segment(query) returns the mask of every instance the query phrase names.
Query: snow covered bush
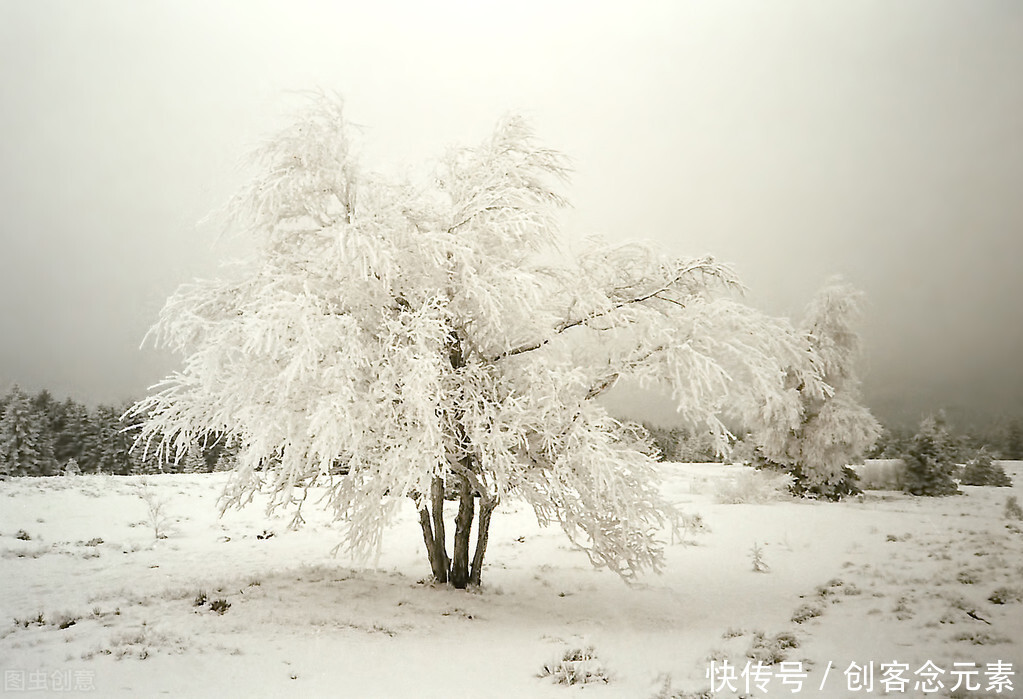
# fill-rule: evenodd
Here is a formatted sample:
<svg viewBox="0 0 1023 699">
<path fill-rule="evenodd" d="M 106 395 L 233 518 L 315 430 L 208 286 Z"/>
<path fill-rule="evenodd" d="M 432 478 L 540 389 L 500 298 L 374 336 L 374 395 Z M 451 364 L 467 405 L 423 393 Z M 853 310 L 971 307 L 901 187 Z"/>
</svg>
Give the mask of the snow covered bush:
<svg viewBox="0 0 1023 699">
<path fill-rule="evenodd" d="M 689 428 L 712 435 L 719 450 L 727 448 L 726 418 L 764 434 L 794 430 L 804 423 L 804 398 L 832 395 L 821 374 L 828 363 L 787 321 L 767 317 L 735 299 L 740 284 L 730 269 L 709 258 L 668 259 L 639 244 L 593 245 L 578 257 L 560 253 L 557 214 L 566 201 L 556 189 L 569 171 L 563 155 L 538 145 L 523 119 L 509 117 L 479 146 L 449 151 L 429 178 L 415 182 L 386 177 L 360 166 L 355 138 L 338 99 L 321 97 L 256 152 L 257 174 L 228 206 L 230 224 L 254 243 L 254 255 L 220 279 L 184 285 L 168 300 L 150 336 L 184 357 L 184 367 L 127 414 L 143 420 L 138 445 L 165 458 L 182 457 L 192 443 L 213 432 L 238 449 L 224 506 L 245 505 L 261 489 L 271 493 L 270 509 L 293 505 L 298 524 L 306 487 L 327 484 L 326 504 L 344 525 L 343 544 L 354 554 L 372 554 L 402 498 L 414 501 L 434 578 L 459 588 L 479 584 L 492 514 L 501 498 L 518 497 L 529 503 L 542 525 L 557 522 L 592 562 L 626 576 L 662 565 L 663 540 L 678 515 L 659 493 L 651 447 L 639 427 L 614 420 L 595 399 L 623 376 L 669 388 Z M 452 554 L 443 513 L 446 489 L 458 494 Z"/>
<path fill-rule="evenodd" d="M 593 646 L 589 646 L 585 648 L 578 648 L 565 651 L 557 662 L 546 663 L 539 674 L 540 677 L 549 677 L 558 684 L 571 685 L 594 683 L 608 683 L 610 679 L 608 672 L 600 663 Z"/>
<path fill-rule="evenodd" d="M 755 470 L 737 466 L 733 476 L 722 478 L 715 483 L 715 496 L 718 503 L 725 504 L 760 504 L 790 497 L 789 492 L 792 486 L 792 479 L 789 474 L 768 470 Z"/>
<path fill-rule="evenodd" d="M 750 554 L 753 572 L 762 573 L 766 573 L 770 571 L 770 567 L 765 561 L 763 555 L 763 548 L 755 542 L 754 543 L 750 550 Z"/>
<path fill-rule="evenodd" d="M 209 604 L 210 610 L 220 615 L 225 614 L 232 604 L 225 599 L 220 598 L 210 602 Z"/>
<path fill-rule="evenodd" d="M 764 633 L 759 631 L 754 633 L 754 638 L 746 654 L 749 659 L 760 662 L 766 665 L 775 665 L 785 661 L 788 655 L 787 651 L 799 647 L 799 641 L 792 632 L 781 632 L 771 637 L 767 637 Z"/>
<path fill-rule="evenodd" d="M 823 613 L 820 606 L 809 604 L 803 604 L 792 613 L 791 620 L 792 622 L 798 624 L 802 624 L 814 618 L 818 617 Z"/>
<path fill-rule="evenodd" d="M 959 481 L 964 485 L 985 486 L 1008 487 L 1012 485 L 1012 481 L 1005 472 L 1003 467 L 995 462 L 989 452 L 982 448 L 964 465 Z"/>
<path fill-rule="evenodd" d="M 1023 587 L 1012 587 L 1004 586 L 996 589 L 991 593 L 987 599 L 993 604 L 1000 605 L 1023 602 Z"/>
<path fill-rule="evenodd" d="M 165 510 L 166 502 L 159 498 L 148 479 L 143 476 L 135 486 L 135 493 L 146 505 L 148 517 L 148 522 L 154 533 L 154 538 L 158 540 L 167 538 L 166 532 L 169 520 Z"/>
</svg>

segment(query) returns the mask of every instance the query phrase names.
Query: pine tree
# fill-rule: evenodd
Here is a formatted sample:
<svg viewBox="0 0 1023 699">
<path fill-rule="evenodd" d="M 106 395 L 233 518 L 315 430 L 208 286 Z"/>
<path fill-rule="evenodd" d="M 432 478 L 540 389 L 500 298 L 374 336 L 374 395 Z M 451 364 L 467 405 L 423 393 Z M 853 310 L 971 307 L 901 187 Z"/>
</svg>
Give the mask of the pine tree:
<svg viewBox="0 0 1023 699">
<path fill-rule="evenodd" d="M 813 350 L 787 321 L 767 317 L 735 300 L 738 281 L 730 269 L 712 260 L 662 258 L 645 245 L 593 245 L 579 257 L 558 258 L 557 213 L 565 201 L 555 188 L 568 175 L 564 156 L 538 145 L 522 119 L 508 118 L 480 146 L 451 151 L 424 182 L 395 181 L 360 168 L 340 102 L 325 97 L 257 152 L 258 175 L 231 203 L 232 222 L 254 240 L 255 257 L 228 278 L 183 286 L 167 303 L 151 336 L 184 357 L 184 367 L 134 409 L 144 419 L 138 448 L 179 455 L 209 432 L 240 444 L 227 504 L 244 504 L 255 490 L 270 490 L 272 507 L 301 504 L 303 487 L 331 479 L 327 506 L 346 524 L 344 544 L 354 553 L 373 553 L 403 497 L 414 502 L 434 578 L 458 588 L 479 584 L 492 514 L 502 498 L 519 497 L 532 507 L 541 525 L 556 522 L 592 562 L 626 576 L 662 565 L 663 539 L 678 513 L 659 493 L 651 450 L 640 427 L 612 419 L 596 398 L 623 376 L 669 385 L 685 422 L 725 447 L 727 417 L 759 429 L 793 430 L 801 421 L 802 404 L 785 383 L 786 375 L 812 395 L 826 393 Z M 450 557 L 443 513 L 447 491 L 459 501 Z"/>
<path fill-rule="evenodd" d="M 16 476 L 32 476 L 49 475 L 57 471 L 53 457 L 52 443 L 44 427 L 44 421 L 34 408 L 32 402 L 25 393 L 15 386 L 10 393 L 0 421 L 0 474 Z"/>
<path fill-rule="evenodd" d="M 141 471 L 139 456 L 132 454 L 133 436 L 126 431 L 127 425 L 119 419 L 125 410 L 109 405 L 99 405 L 92 415 L 93 428 L 90 443 L 96 471 L 117 475 L 129 475 Z"/>
<path fill-rule="evenodd" d="M 73 459 L 82 466 L 84 470 L 88 470 L 87 458 L 83 455 L 88 434 L 88 412 L 86 407 L 69 398 L 59 405 L 59 419 L 55 425 L 54 442 L 54 455 L 59 463 L 66 463 L 68 459 Z"/>
<path fill-rule="evenodd" d="M 212 465 L 212 470 L 220 472 L 233 470 L 237 464 L 238 456 L 240 452 L 240 446 L 237 441 L 230 441 L 226 439 L 219 439 L 217 442 L 218 447 L 215 453 L 216 457 Z"/>
<path fill-rule="evenodd" d="M 968 460 L 964 466 L 960 480 L 963 485 L 1009 487 L 1013 484 L 1001 465 L 996 463 L 990 453 L 983 446 L 973 457 Z"/>
<path fill-rule="evenodd" d="M 181 462 L 180 469 L 182 473 L 188 473 L 192 474 L 199 473 L 204 473 L 208 471 L 207 464 L 203 456 L 201 447 L 197 444 L 193 444 L 186 452 Z"/>
<path fill-rule="evenodd" d="M 904 479 L 906 492 L 914 495 L 941 496 L 956 494 L 960 492 L 954 478 L 956 467 L 955 459 L 957 448 L 952 437 L 943 413 L 923 419 L 908 453 L 903 457 L 906 464 Z"/>
<path fill-rule="evenodd" d="M 101 456 L 105 433 L 104 422 L 96 409 L 86 409 L 81 428 L 80 456 L 78 460 L 84 473 L 90 473 L 103 474 L 103 460 Z"/>
<path fill-rule="evenodd" d="M 68 459 L 64 467 L 63 472 L 64 476 L 76 476 L 81 474 L 81 469 L 76 460 L 73 457 Z"/>
</svg>

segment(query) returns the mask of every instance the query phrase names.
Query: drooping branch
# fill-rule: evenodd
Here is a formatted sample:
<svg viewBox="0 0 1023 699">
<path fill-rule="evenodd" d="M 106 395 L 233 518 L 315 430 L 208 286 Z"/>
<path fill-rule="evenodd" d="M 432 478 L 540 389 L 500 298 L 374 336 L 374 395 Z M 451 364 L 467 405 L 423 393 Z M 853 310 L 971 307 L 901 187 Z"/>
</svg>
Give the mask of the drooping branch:
<svg viewBox="0 0 1023 699">
<path fill-rule="evenodd" d="M 642 352 L 637 356 L 626 360 L 622 362 L 617 370 L 613 370 L 599 380 L 593 383 L 585 396 L 586 401 L 597 397 L 615 386 L 623 373 L 640 365 L 649 359 L 666 350 L 665 345 L 660 345 L 656 347 Z"/>
<path fill-rule="evenodd" d="M 556 337 L 573 328 L 588 325 L 593 321 L 608 316 L 617 311 L 630 306 L 640 304 L 654 298 L 671 302 L 684 308 L 685 304 L 663 295 L 690 275 L 700 271 L 724 278 L 726 284 L 736 283 L 729 277 L 724 275 L 721 267 L 713 262 L 712 258 L 703 258 L 684 267 L 668 282 L 651 291 L 613 303 L 609 308 L 589 313 L 582 317 L 564 321 L 555 326 L 550 335 L 545 338 L 525 343 L 492 357 L 489 361 L 496 362 L 506 358 L 536 350 L 547 345 Z"/>
</svg>

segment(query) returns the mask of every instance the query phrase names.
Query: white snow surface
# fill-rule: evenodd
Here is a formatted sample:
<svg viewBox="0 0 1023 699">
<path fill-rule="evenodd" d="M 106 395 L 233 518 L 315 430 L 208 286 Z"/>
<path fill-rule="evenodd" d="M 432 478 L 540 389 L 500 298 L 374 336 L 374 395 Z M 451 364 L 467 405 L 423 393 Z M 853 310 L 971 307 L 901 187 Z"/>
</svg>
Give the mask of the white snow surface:
<svg viewBox="0 0 1023 699">
<path fill-rule="evenodd" d="M 762 504 L 717 504 L 715 485 L 744 471 L 742 466 L 663 464 L 664 493 L 690 515 L 699 514 L 706 527 L 668 545 L 664 574 L 644 576 L 630 586 L 606 570 L 596 570 L 556 527 L 540 528 L 527 505 L 505 502 L 495 514 L 481 590 L 466 592 L 432 585 L 416 514 L 410 502 L 387 532 L 381 556 L 367 564 L 331 554 L 340 529 L 308 502 L 305 527 L 289 532 L 286 511 L 268 517 L 258 503 L 218 518 L 216 503 L 226 474 L 150 475 L 152 497 L 165 504 L 167 538 L 155 540 L 145 501 L 135 492 L 139 477 L 91 476 L 11 479 L 0 483 L 0 668 L 7 684 L 34 673 L 85 673 L 92 685 L 91 695 L 106 697 L 567 697 L 582 691 L 593 697 L 681 697 L 712 688 L 707 672 L 711 659 L 743 665 L 756 634 L 794 633 L 799 647 L 786 650 L 786 661 L 802 661 L 808 675 L 802 696 L 851 697 L 842 671 L 851 664 L 906 662 L 911 672 L 929 660 L 947 670 L 956 662 L 975 662 L 980 670 L 1001 659 L 1023 675 L 1023 600 L 995 604 L 988 599 L 998 589 L 1023 590 L 1023 523 L 1004 517 L 1007 496 L 1023 497 L 1023 462 L 1002 462 L 1016 484 L 1011 488 L 963 487 L 965 495 L 937 499 L 876 492 L 838 504 L 783 499 Z M 568 651 L 593 647 L 592 665 L 605 680 L 567 687 L 540 675 Z M 231 604 L 223 615 L 194 603 L 201 592 Z M 11 691 L 10 695 L 68 696 L 48 679 L 47 690 Z M 777 678 L 759 696 L 794 696 Z M 798 624 L 792 617 L 806 604 L 821 613 Z M 753 572 L 753 545 L 759 546 L 767 573 Z M 955 677 L 944 675 L 941 696 L 948 696 Z M 830 662 L 832 666 L 823 690 L 818 687 Z"/>
</svg>

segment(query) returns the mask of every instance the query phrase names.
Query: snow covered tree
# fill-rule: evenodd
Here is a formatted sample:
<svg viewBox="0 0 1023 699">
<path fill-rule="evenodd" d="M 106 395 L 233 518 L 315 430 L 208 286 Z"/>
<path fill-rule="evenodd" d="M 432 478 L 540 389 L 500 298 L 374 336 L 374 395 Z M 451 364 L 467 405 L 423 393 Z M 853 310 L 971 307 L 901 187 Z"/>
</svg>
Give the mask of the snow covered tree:
<svg viewBox="0 0 1023 699">
<path fill-rule="evenodd" d="M 16 386 L 9 393 L 7 402 L 0 419 L 0 474 L 16 476 L 36 476 L 53 474 L 56 469 L 50 435 L 44 428 L 44 420 L 36 411 L 30 398 Z"/>
<path fill-rule="evenodd" d="M 66 463 L 63 470 L 63 476 L 69 477 L 81 475 L 81 469 L 76 460 L 72 456 Z"/>
<path fill-rule="evenodd" d="M 643 426 L 657 451 L 656 458 L 661 461 L 688 463 L 700 463 L 718 460 L 719 454 L 709 435 L 693 434 L 687 430 L 679 427 L 665 428 L 643 423 Z"/>
<path fill-rule="evenodd" d="M 90 438 L 90 449 L 92 457 L 92 464 L 98 472 L 120 475 L 129 475 L 140 470 L 137 457 L 132 453 L 133 437 L 125 431 L 125 426 L 119 419 L 126 410 L 110 405 L 99 405 L 91 415 L 92 431 Z"/>
<path fill-rule="evenodd" d="M 711 259 L 668 259 L 641 245 L 597 245 L 578 257 L 558 253 L 557 213 L 565 202 L 556 189 L 569 172 L 564 156 L 538 145 L 523 120 L 509 117 L 478 147 L 451 150 L 428 179 L 417 183 L 385 177 L 359 167 L 353 133 L 336 98 L 320 98 L 256 153 L 257 175 L 229 205 L 231 225 L 254 241 L 255 254 L 222 278 L 183 286 L 168 300 L 150 336 L 184 356 L 184 366 L 126 416 L 143 416 L 138 445 L 180 459 L 197 438 L 215 432 L 239 447 L 223 506 L 244 505 L 261 489 L 271 494 L 270 509 L 294 505 L 297 524 L 305 489 L 316 483 L 328 487 L 327 505 L 344 525 L 343 543 L 354 554 L 374 552 L 400 501 L 413 500 L 434 578 L 458 588 L 479 584 L 493 511 L 502 499 L 518 496 L 529 504 L 542 524 L 557 522 L 592 562 L 626 577 L 662 564 L 662 533 L 677 514 L 659 493 L 654 460 L 640 428 L 613 420 L 595 398 L 625 375 L 669 386 L 685 423 L 714 435 L 722 449 L 730 437 L 723 420 L 730 417 L 759 429 L 794 430 L 802 421 L 802 402 L 789 383 L 803 386 L 803 396 L 829 394 L 813 350 L 787 321 L 765 317 L 734 298 L 739 284 L 731 270 Z M 445 492 L 457 494 L 453 538 L 444 517 Z"/>
<path fill-rule="evenodd" d="M 960 492 L 953 477 L 957 469 L 955 460 L 958 449 L 949 429 L 943 411 L 937 415 L 925 418 L 922 422 L 904 459 L 906 463 L 904 488 L 907 493 L 926 496 L 942 496 L 956 494 Z"/>
<path fill-rule="evenodd" d="M 996 462 L 986 448 L 982 447 L 964 464 L 960 477 L 960 483 L 964 485 L 1005 487 L 1012 487 L 1011 478 L 1006 474 L 1002 465 Z"/>
<path fill-rule="evenodd" d="M 88 412 L 85 406 L 69 398 L 59 405 L 59 419 L 56 423 L 54 435 L 54 455 L 59 463 L 65 463 L 70 459 L 74 459 L 82 468 L 87 470 L 87 455 L 84 454 L 89 428 Z"/>
<path fill-rule="evenodd" d="M 181 460 L 180 468 L 182 473 L 188 473 L 192 474 L 199 473 L 205 473 L 208 471 L 207 464 L 203 456 L 201 448 L 197 444 L 193 444 L 186 452 Z"/>
<path fill-rule="evenodd" d="M 861 314 L 862 293 L 838 280 L 834 280 L 819 291 L 808 307 L 801 328 L 807 339 L 808 345 L 819 359 L 824 378 L 831 390 L 821 393 L 816 387 L 791 381 L 803 402 L 802 421 L 796 429 L 788 432 L 771 429 L 757 433 L 758 447 L 768 464 L 782 467 L 794 477 L 793 488 L 797 494 L 834 499 L 858 492 L 855 473 L 848 467 L 874 445 L 881 433 L 881 426 L 861 402 L 856 364 L 861 352 L 860 339 L 854 327 Z"/>
</svg>

